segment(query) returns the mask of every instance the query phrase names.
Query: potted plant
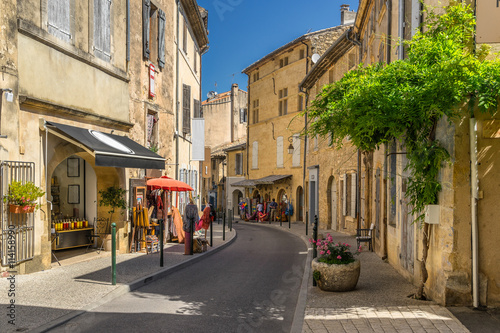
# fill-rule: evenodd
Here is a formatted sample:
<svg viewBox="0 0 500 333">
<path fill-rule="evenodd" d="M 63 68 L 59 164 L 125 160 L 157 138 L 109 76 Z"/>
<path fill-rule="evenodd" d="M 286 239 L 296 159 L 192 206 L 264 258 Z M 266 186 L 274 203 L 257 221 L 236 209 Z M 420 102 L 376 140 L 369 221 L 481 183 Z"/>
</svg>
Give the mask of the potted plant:
<svg viewBox="0 0 500 333">
<path fill-rule="evenodd" d="M 42 197 L 46 193 L 43 191 L 32 182 L 13 181 L 9 186 L 8 194 L 4 198 L 4 202 L 8 202 L 9 206 L 9 211 L 12 213 L 32 213 L 41 206 L 37 202 L 38 198 Z"/>
<path fill-rule="evenodd" d="M 116 209 L 126 209 L 126 204 L 125 195 L 127 191 L 119 187 L 115 186 L 111 186 L 104 190 L 100 190 L 99 193 L 101 196 L 99 203 L 100 206 L 107 206 L 111 208 L 107 212 L 110 213 L 110 217 L 109 221 L 112 222 L 112 217 Z M 108 226 L 106 226 L 106 233 L 108 233 Z"/>
<path fill-rule="evenodd" d="M 359 278 L 360 270 L 360 261 L 354 257 L 361 252 L 361 247 L 354 252 L 351 252 L 350 245 L 345 243 L 334 243 L 332 237 L 329 233 L 324 240 L 311 241 L 318 249 L 320 256 L 312 261 L 313 277 L 316 281 L 319 288 L 325 291 L 349 291 L 355 288 Z"/>
</svg>

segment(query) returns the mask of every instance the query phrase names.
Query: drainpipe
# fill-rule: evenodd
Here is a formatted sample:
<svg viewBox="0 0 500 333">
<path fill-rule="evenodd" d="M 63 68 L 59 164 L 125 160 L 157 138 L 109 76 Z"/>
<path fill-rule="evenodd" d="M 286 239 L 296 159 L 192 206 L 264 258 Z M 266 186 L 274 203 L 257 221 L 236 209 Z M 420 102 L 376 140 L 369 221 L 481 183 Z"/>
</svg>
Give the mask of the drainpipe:
<svg viewBox="0 0 500 333">
<path fill-rule="evenodd" d="M 357 199 L 356 203 L 357 215 L 357 228 L 360 229 L 361 227 L 361 199 L 360 201 L 361 193 L 361 151 L 362 150 L 358 149 L 357 156 L 357 174 L 358 172 L 357 179 L 357 189 L 356 193 Z"/>
<path fill-rule="evenodd" d="M 307 160 L 306 158 L 308 137 L 307 132 L 307 111 L 304 116 L 304 130 L 306 134 L 304 137 L 304 142 L 303 165 L 303 180 L 302 184 L 303 196 L 302 200 L 303 208 L 303 219 L 305 219 L 306 207 L 305 203 L 306 199 L 305 183 L 306 175 L 306 164 Z M 306 45 L 306 68 L 305 73 L 307 77 L 309 66 L 309 45 L 303 41 L 300 42 Z M 299 87 L 300 91 L 305 94 L 305 108 L 306 110 L 309 102 L 309 94 L 308 90 L 304 90 L 302 87 Z M 306 219 L 305 223 L 306 225 L 309 223 Z"/>
<path fill-rule="evenodd" d="M 473 304 L 474 308 L 479 307 L 479 301 L 478 256 L 479 249 L 478 248 L 479 243 L 478 234 L 477 208 L 478 192 L 478 179 L 477 156 L 477 124 L 475 118 L 469 118 L 470 142 L 471 170 L 471 225 L 472 247 L 472 281 L 473 283 L 472 288 Z"/>
<path fill-rule="evenodd" d="M 130 62 L 130 0 L 127 0 L 126 4 L 127 6 L 127 24 L 126 47 L 126 59 L 127 63 Z"/>
<path fill-rule="evenodd" d="M 176 126 L 175 135 L 176 143 L 175 141 L 176 146 L 175 165 L 175 179 L 179 179 L 179 75 L 179 59 L 180 55 L 179 40 L 179 31 L 180 9 L 180 2 L 181 1 L 177 0 L 177 11 L 176 42 L 177 46 L 176 59 L 176 99 L 175 97 L 176 104 L 175 109 L 176 107 Z"/>
<path fill-rule="evenodd" d="M 387 0 L 386 3 L 388 15 L 388 23 L 387 42 L 386 40 L 387 46 L 387 51 L 386 49 L 387 55 L 387 63 L 388 65 L 391 61 L 391 53 L 392 49 L 391 44 L 392 38 L 389 36 L 392 36 L 392 0 Z"/>
</svg>

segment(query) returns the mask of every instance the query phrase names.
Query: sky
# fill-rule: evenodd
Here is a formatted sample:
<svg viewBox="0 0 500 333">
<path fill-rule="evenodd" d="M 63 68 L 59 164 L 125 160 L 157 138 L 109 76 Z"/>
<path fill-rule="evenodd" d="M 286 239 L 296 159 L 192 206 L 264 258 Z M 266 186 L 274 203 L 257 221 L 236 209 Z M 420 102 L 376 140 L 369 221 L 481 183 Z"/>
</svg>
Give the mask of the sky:
<svg viewBox="0 0 500 333">
<path fill-rule="evenodd" d="M 209 49 L 202 59 L 202 100 L 206 100 L 208 91 L 225 92 L 230 90 L 232 83 L 237 83 L 241 89 L 247 90 L 247 75 L 241 73 L 242 70 L 271 52 L 309 31 L 315 31 L 335 26 L 340 25 L 340 5 L 345 4 L 350 5 L 350 10 L 357 10 L 359 0 L 223 0 L 198 0 L 198 4 L 208 10 Z"/>
</svg>

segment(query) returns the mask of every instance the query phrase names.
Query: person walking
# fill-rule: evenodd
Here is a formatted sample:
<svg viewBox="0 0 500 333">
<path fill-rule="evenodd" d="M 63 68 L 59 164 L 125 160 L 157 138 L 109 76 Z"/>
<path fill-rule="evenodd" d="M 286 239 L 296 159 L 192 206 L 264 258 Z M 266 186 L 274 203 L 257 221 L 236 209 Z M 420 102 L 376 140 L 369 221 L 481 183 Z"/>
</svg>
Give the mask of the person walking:
<svg viewBox="0 0 500 333">
<path fill-rule="evenodd" d="M 278 205 L 274 198 L 273 198 L 271 203 L 269 204 L 270 208 L 270 221 L 274 222 L 276 218 L 276 212 Z"/>
<path fill-rule="evenodd" d="M 195 225 L 199 221 L 198 207 L 194 203 L 193 199 L 191 197 L 188 204 L 185 208 L 183 224 L 183 229 L 185 233 L 185 255 L 193 255 L 193 236 Z"/>
<path fill-rule="evenodd" d="M 202 223 L 201 227 L 205 230 L 205 240 L 206 238 L 207 230 L 210 226 L 211 221 L 212 223 L 211 210 L 211 206 L 207 204 L 203 211 L 202 218 L 201 216 Z"/>
</svg>

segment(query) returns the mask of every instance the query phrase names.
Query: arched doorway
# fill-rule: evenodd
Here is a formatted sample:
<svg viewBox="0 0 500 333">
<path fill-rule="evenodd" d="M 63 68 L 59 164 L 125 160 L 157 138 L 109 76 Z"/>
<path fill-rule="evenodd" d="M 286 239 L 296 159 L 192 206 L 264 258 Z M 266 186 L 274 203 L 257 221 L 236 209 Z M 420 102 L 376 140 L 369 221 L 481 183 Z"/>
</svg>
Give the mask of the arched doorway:
<svg viewBox="0 0 500 333">
<path fill-rule="evenodd" d="M 302 187 L 300 186 L 298 186 L 296 192 L 296 209 L 297 213 L 296 217 L 297 221 L 304 221 L 304 192 Z"/>
<path fill-rule="evenodd" d="M 330 229 L 337 230 L 337 204 L 336 200 L 337 196 L 336 189 L 336 185 L 334 176 L 330 176 L 328 182 L 327 192 L 328 212 L 328 223 L 327 228 Z"/>
<path fill-rule="evenodd" d="M 232 194 L 232 203 L 233 203 L 232 207 L 234 215 L 239 215 L 239 203 L 242 201 L 243 197 L 243 193 L 239 190 L 234 190 Z"/>
</svg>

